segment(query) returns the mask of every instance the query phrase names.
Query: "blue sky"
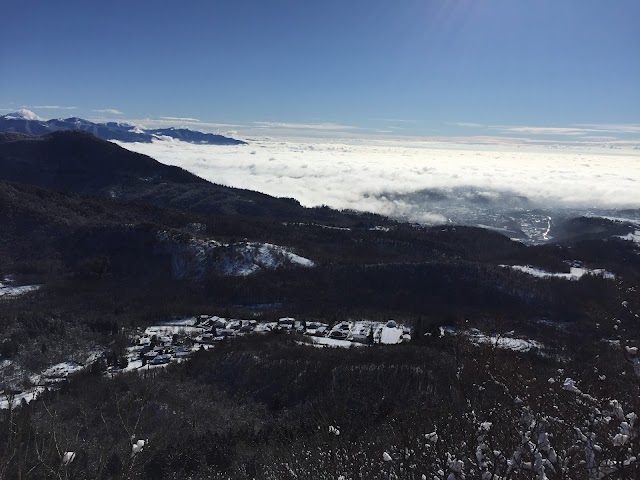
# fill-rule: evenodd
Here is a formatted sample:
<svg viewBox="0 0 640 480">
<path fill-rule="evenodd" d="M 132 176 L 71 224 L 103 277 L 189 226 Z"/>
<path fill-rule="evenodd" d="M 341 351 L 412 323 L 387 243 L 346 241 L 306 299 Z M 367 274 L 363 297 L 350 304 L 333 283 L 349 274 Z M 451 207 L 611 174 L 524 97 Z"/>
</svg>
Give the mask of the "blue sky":
<svg viewBox="0 0 640 480">
<path fill-rule="evenodd" d="M 0 45 L 0 113 L 25 107 L 46 118 L 75 116 L 181 124 L 248 133 L 316 134 L 439 137 L 503 137 L 640 143 L 640 3 L 636 0 L 595 1 L 591 0 L 463 0 L 457 1 L 399 0 L 335 0 L 132 1 L 113 0 L 108 2 L 37 0 L 4 4 Z M 193 120 L 164 120 L 160 117 L 188 118 Z"/>
</svg>

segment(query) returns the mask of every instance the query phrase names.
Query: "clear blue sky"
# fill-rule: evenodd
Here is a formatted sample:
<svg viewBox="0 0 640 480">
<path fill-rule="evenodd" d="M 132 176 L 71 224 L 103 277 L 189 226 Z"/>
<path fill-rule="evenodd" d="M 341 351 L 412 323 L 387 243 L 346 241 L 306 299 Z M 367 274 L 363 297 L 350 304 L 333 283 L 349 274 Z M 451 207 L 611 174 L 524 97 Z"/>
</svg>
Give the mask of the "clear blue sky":
<svg viewBox="0 0 640 480">
<path fill-rule="evenodd" d="M 263 0 L 141 1 L 35 0 L 3 4 L 0 34 L 0 107 L 5 111 L 26 106 L 43 117 L 101 116 L 125 119 L 189 117 L 208 123 L 287 128 L 291 124 L 334 124 L 357 128 L 350 131 L 419 135 L 509 135 L 528 133 L 508 128 L 584 128 L 587 132 L 545 131 L 541 133 L 570 136 L 603 133 L 603 128 L 584 127 L 624 125 L 631 131 L 615 133 L 638 138 L 635 128 L 640 122 L 640 2 L 636 0 L 440 0 Z M 96 112 L 103 109 L 119 110 L 122 114 Z M 70 109 L 36 108 L 46 106 L 75 107 Z"/>
</svg>

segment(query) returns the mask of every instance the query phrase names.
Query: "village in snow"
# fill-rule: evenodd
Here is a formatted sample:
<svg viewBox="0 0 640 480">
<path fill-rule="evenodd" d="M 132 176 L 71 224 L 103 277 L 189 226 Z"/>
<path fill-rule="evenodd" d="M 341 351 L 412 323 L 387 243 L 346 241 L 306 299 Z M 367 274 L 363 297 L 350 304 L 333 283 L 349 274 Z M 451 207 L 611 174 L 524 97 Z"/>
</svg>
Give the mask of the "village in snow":
<svg viewBox="0 0 640 480">
<path fill-rule="evenodd" d="M 274 322 L 259 322 L 255 320 L 227 319 L 216 316 L 201 315 L 193 317 L 164 322 L 158 325 L 150 326 L 133 336 L 133 345 L 128 348 L 127 365 L 122 368 L 109 368 L 110 372 L 121 370 L 128 371 L 167 364 L 173 361 L 179 361 L 187 357 L 194 351 L 211 348 L 217 343 L 252 334 L 259 335 L 281 333 L 285 334 L 298 333 L 304 336 L 300 343 L 320 347 L 347 347 L 371 344 L 397 344 L 411 340 L 411 328 L 398 324 L 392 320 L 385 323 L 366 321 L 340 321 L 330 328 L 329 324 L 313 321 L 298 320 L 288 317 L 281 318 Z"/>
<path fill-rule="evenodd" d="M 227 318 L 203 314 L 195 316 L 164 321 L 147 327 L 134 329 L 128 336 L 130 344 L 126 349 L 126 354 L 118 357 L 114 356 L 108 351 L 96 350 L 90 353 L 83 362 L 66 361 L 53 365 L 36 374 L 28 374 L 32 388 L 11 391 L 9 372 L 17 367 L 11 360 L 3 360 L 0 364 L 0 373 L 5 381 L 5 389 L 0 396 L 0 409 L 8 408 L 10 400 L 16 406 L 24 400 L 29 402 L 47 388 L 54 388 L 70 375 L 89 369 L 110 376 L 128 372 L 145 371 L 163 367 L 186 360 L 195 352 L 214 348 L 218 344 L 251 335 L 297 334 L 296 340 L 299 344 L 319 348 L 357 348 L 378 345 L 398 345 L 412 341 L 412 328 L 390 319 L 385 322 L 362 320 L 343 320 L 331 325 L 323 322 L 299 320 L 289 317 L 284 317 L 272 322 Z M 542 343 L 529 339 L 517 338 L 513 332 L 500 335 L 487 335 L 477 329 L 461 330 L 449 326 L 439 328 L 438 337 L 462 334 L 473 345 L 491 345 L 499 348 L 522 352 L 544 349 Z"/>
<path fill-rule="evenodd" d="M 23 400 L 29 402 L 45 389 L 54 387 L 70 375 L 88 369 L 110 375 L 164 367 L 170 364 L 183 361 L 196 351 L 214 348 L 216 343 L 229 341 L 249 335 L 286 334 L 299 334 L 299 343 L 320 348 L 346 348 L 377 344 L 394 345 L 411 341 L 411 329 L 392 320 L 386 322 L 358 321 L 347 320 L 338 322 L 332 327 L 327 323 L 300 320 L 285 317 L 273 322 L 259 322 L 255 320 L 228 319 L 213 315 L 200 315 L 161 322 L 155 325 L 136 329 L 129 335 L 130 343 L 125 356 L 110 357 L 109 353 L 98 350 L 90 353 L 84 362 L 66 361 L 51 366 L 36 374 L 28 374 L 32 387 L 22 391 L 11 388 L 11 371 L 20 370 L 11 360 L 1 360 L 0 365 L 0 374 L 4 384 L 0 400 L 0 408 L 8 408 L 11 401 L 14 406 L 20 404 Z"/>
<path fill-rule="evenodd" d="M 296 341 L 301 344 L 319 348 L 355 348 L 376 345 L 397 345 L 411 341 L 413 332 L 411 327 L 392 320 L 378 321 L 347 319 L 330 324 L 322 322 L 285 317 L 269 322 L 247 319 L 224 318 L 216 315 L 201 314 L 196 316 L 161 321 L 156 324 L 126 332 L 129 344 L 124 355 L 114 356 L 113 352 L 97 347 L 85 355 L 79 362 L 78 358 L 51 365 L 39 372 L 29 372 L 10 359 L 0 359 L 0 409 L 30 401 L 47 388 L 53 388 L 72 374 L 89 369 L 110 376 L 122 373 L 148 370 L 187 360 L 195 351 L 213 349 L 217 343 L 229 341 L 249 335 L 288 334 L 297 334 Z M 475 328 L 462 329 L 444 325 L 435 334 L 441 338 L 445 336 L 463 336 L 470 344 L 523 352 L 535 351 L 545 356 L 545 345 L 538 341 L 520 336 L 511 331 L 504 333 L 485 333 Z M 554 276 L 575 282 L 584 275 L 595 275 L 607 278 L 615 278 L 613 274 L 601 269 L 589 270 L 576 265 L 572 266 L 570 273 L 555 274 L 527 266 L 502 266 L 540 277 Z M 5 275 L 0 284 L 0 298 L 7 300 L 38 290 L 40 285 L 16 285 L 14 275 Z M 25 376 L 29 386 L 25 389 Z M 635 365 L 640 371 L 640 361 Z M 429 336 L 435 333 L 425 333 Z"/>
</svg>

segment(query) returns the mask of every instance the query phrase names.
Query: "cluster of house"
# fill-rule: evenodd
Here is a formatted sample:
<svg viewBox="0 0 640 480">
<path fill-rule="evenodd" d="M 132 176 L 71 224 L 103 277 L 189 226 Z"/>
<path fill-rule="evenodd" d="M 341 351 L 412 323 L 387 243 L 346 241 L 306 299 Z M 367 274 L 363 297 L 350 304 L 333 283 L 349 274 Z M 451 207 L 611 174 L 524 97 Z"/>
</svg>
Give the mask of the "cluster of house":
<svg viewBox="0 0 640 480">
<path fill-rule="evenodd" d="M 200 315 L 201 316 L 172 321 L 149 327 L 136 335 L 134 345 L 129 348 L 129 364 L 127 371 L 145 366 L 156 366 L 163 365 L 186 358 L 193 352 L 200 349 L 208 349 L 213 344 L 231 337 L 239 337 L 251 334 L 282 333 L 296 333 L 313 337 L 320 337 L 331 340 L 369 344 L 379 343 L 394 344 L 410 340 L 410 329 L 397 324 L 393 320 L 386 322 L 358 321 L 340 321 L 331 328 L 329 324 L 316 321 L 307 321 L 286 317 L 274 322 L 259 322 L 255 320 L 227 319 L 216 316 Z"/>
<path fill-rule="evenodd" d="M 126 351 L 126 362 L 121 362 L 119 357 L 107 362 L 108 352 L 94 352 L 84 365 L 73 362 L 65 362 L 51 366 L 37 375 L 31 377 L 36 386 L 23 392 L 14 398 L 14 403 L 18 404 L 23 399 L 30 401 L 43 389 L 45 384 L 51 385 L 59 382 L 71 374 L 102 362 L 106 363 L 106 372 L 111 373 L 132 371 L 144 368 L 160 368 L 172 362 L 179 362 L 188 357 L 197 350 L 211 348 L 213 344 L 231 337 L 239 337 L 251 334 L 284 333 L 295 333 L 307 336 L 310 344 L 323 347 L 350 346 L 354 344 L 396 344 L 409 341 L 411 337 L 410 329 L 393 321 L 383 322 L 361 321 L 341 321 L 332 326 L 318 321 L 301 321 L 288 317 L 281 318 L 274 322 L 260 322 L 253 320 L 228 319 L 207 315 L 169 321 L 140 330 L 134 334 L 133 343 Z M 0 409 L 8 407 L 10 402 L 0 389 Z M 5 359 L 0 365 L 0 372 L 11 366 L 12 362 Z"/>
<path fill-rule="evenodd" d="M 328 332 L 326 336 L 331 339 L 342 340 L 359 343 L 374 344 L 396 344 L 411 341 L 411 328 L 397 324 L 393 319 L 386 322 L 358 321 L 343 321 L 338 323 Z"/>
<path fill-rule="evenodd" d="M 161 337 L 159 342 L 150 341 L 148 342 L 144 342 L 139 350 L 139 358 L 143 365 L 160 365 L 169 363 L 173 359 L 179 359 L 188 357 L 192 351 L 189 347 L 179 344 L 179 341 L 174 341 L 170 338 L 166 337 Z"/>
</svg>

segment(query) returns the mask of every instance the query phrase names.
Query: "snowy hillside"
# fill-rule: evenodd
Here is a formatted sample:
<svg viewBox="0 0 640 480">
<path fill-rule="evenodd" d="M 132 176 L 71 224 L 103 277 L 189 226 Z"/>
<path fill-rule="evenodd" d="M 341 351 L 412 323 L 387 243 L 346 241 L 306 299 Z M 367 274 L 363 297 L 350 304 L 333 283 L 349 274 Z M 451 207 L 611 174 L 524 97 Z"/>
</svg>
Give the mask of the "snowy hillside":
<svg viewBox="0 0 640 480">
<path fill-rule="evenodd" d="M 268 243 L 250 242 L 239 242 L 228 244 L 223 244 L 214 240 L 195 237 L 190 238 L 164 231 L 158 233 L 160 244 L 157 248 L 160 253 L 167 253 L 171 255 L 172 274 L 176 279 L 193 278 L 202 278 L 207 272 L 214 272 L 226 275 L 239 276 L 251 275 L 262 270 L 273 270 L 284 267 L 303 267 L 308 268 L 316 266 L 313 261 L 293 253 L 289 248 Z"/>
</svg>

